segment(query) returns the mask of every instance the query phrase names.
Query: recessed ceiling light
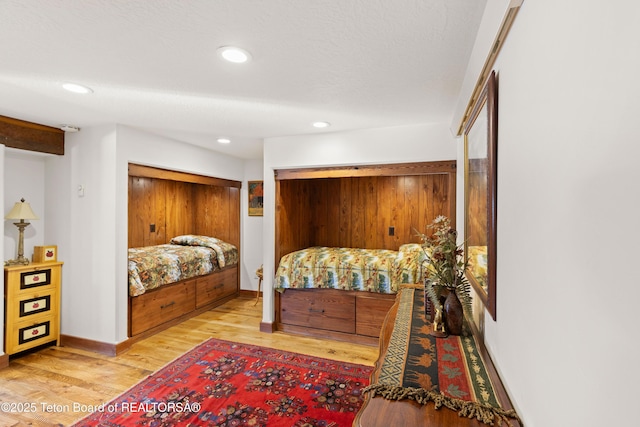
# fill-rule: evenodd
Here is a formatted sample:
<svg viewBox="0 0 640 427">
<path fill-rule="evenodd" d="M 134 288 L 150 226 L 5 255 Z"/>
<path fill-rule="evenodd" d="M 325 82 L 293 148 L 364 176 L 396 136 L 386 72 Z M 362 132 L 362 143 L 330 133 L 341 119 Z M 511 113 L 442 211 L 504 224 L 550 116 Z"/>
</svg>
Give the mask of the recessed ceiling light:
<svg viewBox="0 0 640 427">
<path fill-rule="evenodd" d="M 317 128 L 326 128 L 330 126 L 331 125 L 329 122 L 321 121 L 317 121 L 319 122 L 314 122 L 312 125 Z"/>
<path fill-rule="evenodd" d="M 232 141 L 228 138 L 218 138 L 217 141 L 219 143 L 224 144 L 228 144 Z"/>
<path fill-rule="evenodd" d="M 61 86 L 65 89 L 72 92 L 82 94 L 92 93 L 94 91 L 90 88 L 79 84 L 71 83 L 65 83 Z"/>
<path fill-rule="evenodd" d="M 224 46 L 219 48 L 218 48 L 217 52 L 221 57 L 230 62 L 237 63 L 243 63 L 247 62 L 252 58 L 249 52 L 241 48 L 230 46 Z"/>
</svg>

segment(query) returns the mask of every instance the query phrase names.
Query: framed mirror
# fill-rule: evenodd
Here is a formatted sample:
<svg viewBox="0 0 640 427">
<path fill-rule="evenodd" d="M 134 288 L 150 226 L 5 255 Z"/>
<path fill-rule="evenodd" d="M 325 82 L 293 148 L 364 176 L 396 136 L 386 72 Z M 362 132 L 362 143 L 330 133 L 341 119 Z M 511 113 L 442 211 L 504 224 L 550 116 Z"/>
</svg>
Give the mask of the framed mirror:
<svg viewBox="0 0 640 427">
<path fill-rule="evenodd" d="M 494 320 L 496 319 L 496 252 L 497 164 L 497 128 L 498 122 L 497 99 L 497 89 L 495 71 L 492 71 L 474 107 L 464 128 L 464 137 L 465 157 L 464 162 L 465 222 L 464 226 L 465 238 L 464 248 L 469 260 L 469 267 L 466 273 L 473 288 Z"/>
</svg>

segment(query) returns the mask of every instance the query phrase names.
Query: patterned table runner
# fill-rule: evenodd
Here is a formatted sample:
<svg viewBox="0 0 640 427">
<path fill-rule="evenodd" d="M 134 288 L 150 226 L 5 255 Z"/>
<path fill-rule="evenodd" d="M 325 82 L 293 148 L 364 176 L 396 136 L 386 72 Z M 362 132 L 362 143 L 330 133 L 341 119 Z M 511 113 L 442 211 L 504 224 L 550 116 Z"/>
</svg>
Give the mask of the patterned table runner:
<svg viewBox="0 0 640 427">
<path fill-rule="evenodd" d="M 411 399 L 423 404 L 433 401 L 437 410 L 443 406 L 457 411 L 462 416 L 475 419 L 490 425 L 511 424 L 509 419 L 520 420 L 514 410 L 503 410 L 498 399 L 473 335 L 438 338 L 430 335 L 431 325 L 426 320 L 424 305 L 424 293 L 422 289 L 406 288 L 400 290 L 399 304 L 394 326 L 386 354 L 382 362 L 378 382 L 369 386 L 364 390 L 391 400 Z"/>
</svg>

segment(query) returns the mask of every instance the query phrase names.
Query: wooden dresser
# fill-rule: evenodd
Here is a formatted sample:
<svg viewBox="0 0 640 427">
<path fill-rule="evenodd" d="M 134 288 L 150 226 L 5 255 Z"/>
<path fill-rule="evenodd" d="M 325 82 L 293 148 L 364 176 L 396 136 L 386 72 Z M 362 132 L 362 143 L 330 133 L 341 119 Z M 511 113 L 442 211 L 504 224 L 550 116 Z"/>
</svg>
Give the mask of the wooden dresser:
<svg viewBox="0 0 640 427">
<path fill-rule="evenodd" d="M 444 407 L 436 410 L 432 401 L 422 405 L 412 400 L 389 400 L 379 396 L 372 397 L 372 393 L 367 393 L 365 401 L 354 421 L 353 426 L 358 427 L 384 427 L 395 426 L 410 427 L 414 426 L 451 427 L 488 427 L 477 420 L 459 416 L 457 412 Z M 381 366 L 385 357 L 393 330 L 398 308 L 397 300 L 387 315 L 380 333 L 380 353 L 371 377 L 371 384 L 377 383 L 379 378 Z M 483 358 L 486 362 L 486 367 L 497 394 L 502 402 L 507 402 L 505 409 L 512 409 L 509 399 L 486 350 L 483 347 L 480 351 Z M 520 427 L 519 423 L 515 420 L 511 420 L 512 427 Z"/>
<path fill-rule="evenodd" d="M 5 266 L 5 286 L 4 290 L 5 304 L 5 326 L 4 335 L 5 353 L 10 355 L 54 341 L 59 345 L 60 333 L 60 308 L 61 274 L 62 262 L 32 263 L 28 265 Z"/>
</svg>

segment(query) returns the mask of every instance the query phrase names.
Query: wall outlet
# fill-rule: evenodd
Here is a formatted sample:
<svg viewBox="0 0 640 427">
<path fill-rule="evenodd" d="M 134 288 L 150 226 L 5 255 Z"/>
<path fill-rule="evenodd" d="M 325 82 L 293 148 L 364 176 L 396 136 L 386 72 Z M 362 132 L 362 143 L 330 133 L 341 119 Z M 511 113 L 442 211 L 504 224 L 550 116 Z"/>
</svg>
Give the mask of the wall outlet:
<svg viewBox="0 0 640 427">
<path fill-rule="evenodd" d="M 150 224 L 150 232 L 153 232 L 151 233 L 155 232 L 155 228 L 156 228 L 155 224 Z"/>
<path fill-rule="evenodd" d="M 394 236 L 395 234 L 395 228 L 396 227 L 392 226 L 390 227 L 389 228 L 389 236 Z"/>
</svg>

